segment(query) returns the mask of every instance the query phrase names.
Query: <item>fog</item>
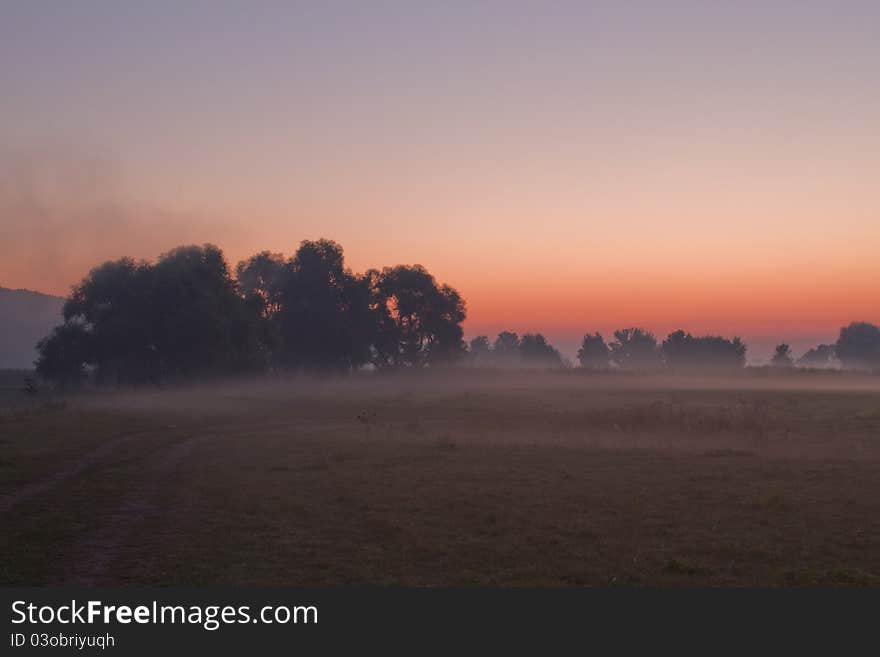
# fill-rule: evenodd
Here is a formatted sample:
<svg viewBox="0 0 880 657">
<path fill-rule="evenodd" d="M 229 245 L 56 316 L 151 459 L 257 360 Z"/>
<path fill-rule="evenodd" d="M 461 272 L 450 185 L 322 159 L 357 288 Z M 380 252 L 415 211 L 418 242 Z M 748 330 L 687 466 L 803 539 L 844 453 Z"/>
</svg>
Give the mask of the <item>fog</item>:
<svg viewBox="0 0 880 657">
<path fill-rule="evenodd" d="M 64 295 L 93 267 L 106 260 L 122 257 L 150 258 L 183 242 L 202 242 L 220 239 L 236 243 L 242 240 L 242 229 L 234 224 L 155 204 L 133 195 L 128 187 L 122 163 L 111 153 L 104 149 L 82 145 L 53 143 L 16 147 L 0 144 L 0 231 L 6 244 L 15 246 L 5 250 L 0 286 Z"/>
<path fill-rule="evenodd" d="M 0 545 L 9 581 L 27 583 L 301 585 L 598 585 L 610 583 L 696 585 L 871 583 L 880 563 L 869 539 L 877 534 L 880 445 L 880 377 L 850 372 L 748 369 L 735 376 L 460 368 L 391 373 L 362 371 L 346 377 L 263 377 L 134 390 L 85 390 L 0 417 L 5 459 L 16 464 Z M 40 550 L 25 549 L 34 536 L 46 536 Z"/>
<path fill-rule="evenodd" d="M 286 375 L 230 378 L 169 386 L 88 390 L 67 396 L 71 403 L 89 408 L 171 411 L 186 413 L 221 415 L 264 408 L 282 408 L 289 400 L 319 400 L 331 405 L 335 400 L 368 402 L 375 399 L 404 400 L 419 396 L 435 399 L 473 395 L 513 395 L 517 398 L 533 394 L 544 399 L 617 395 L 624 399 L 628 393 L 712 393 L 718 399 L 736 403 L 745 394 L 797 392 L 860 393 L 880 393 L 880 375 L 864 372 L 794 369 L 783 371 L 767 368 L 751 368 L 732 374 L 654 372 L 650 373 L 614 371 L 592 372 L 579 369 L 551 370 L 536 368 L 482 368 L 461 367 L 409 372 L 363 372 L 339 376 Z"/>
</svg>

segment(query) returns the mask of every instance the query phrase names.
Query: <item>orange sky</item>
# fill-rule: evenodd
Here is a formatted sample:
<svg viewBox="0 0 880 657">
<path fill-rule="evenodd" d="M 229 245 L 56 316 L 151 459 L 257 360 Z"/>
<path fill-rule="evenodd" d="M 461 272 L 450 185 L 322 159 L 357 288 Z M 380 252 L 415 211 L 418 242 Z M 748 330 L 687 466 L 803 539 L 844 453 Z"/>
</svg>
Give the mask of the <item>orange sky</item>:
<svg viewBox="0 0 880 657">
<path fill-rule="evenodd" d="M 340 241 L 354 270 L 403 262 L 423 264 L 467 298 L 469 335 L 506 329 L 545 331 L 571 350 L 581 332 L 639 324 L 663 334 L 677 327 L 767 341 L 787 339 L 798 346 L 834 338 L 840 325 L 856 318 L 880 322 L 880 85 L 876 84 L 880 11 L 876 3 L 662 3 L 482 3 L 474 7 L 383 5 L 367 12 L 358 4 L 262 7 L 246 16 L 225 6 L 206 11 L 157 1 L 122 11 L 88 4 L 50 11 L 22 2 L 0 25 L 0 68 L 4 97 L 0 136 L 0 285 L 63 294 L 97 262 L 125 255 L 148 258 L 181 243 L 212 241 L 225 249 L 232 263 L 262 248 L 291 253 L 301 239 L 324 236 Z"/>
</svg>

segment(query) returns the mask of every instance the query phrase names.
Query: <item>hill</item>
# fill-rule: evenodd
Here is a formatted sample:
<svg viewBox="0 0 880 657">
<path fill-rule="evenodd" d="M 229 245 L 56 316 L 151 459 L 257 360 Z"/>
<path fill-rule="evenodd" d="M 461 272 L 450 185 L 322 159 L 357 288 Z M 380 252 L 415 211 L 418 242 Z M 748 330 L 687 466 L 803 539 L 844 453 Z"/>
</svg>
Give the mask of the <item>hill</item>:
<svg viewBox="0 0 880 657">
<path fill-rule="evenodd" d="M 0 287 L 0 369 L 31 368 L 36 357 L 35 344 L 49 333 L 54 326 L 60 323 L 63 298 L 21 289 L 8 289 Z"/>
</svg>

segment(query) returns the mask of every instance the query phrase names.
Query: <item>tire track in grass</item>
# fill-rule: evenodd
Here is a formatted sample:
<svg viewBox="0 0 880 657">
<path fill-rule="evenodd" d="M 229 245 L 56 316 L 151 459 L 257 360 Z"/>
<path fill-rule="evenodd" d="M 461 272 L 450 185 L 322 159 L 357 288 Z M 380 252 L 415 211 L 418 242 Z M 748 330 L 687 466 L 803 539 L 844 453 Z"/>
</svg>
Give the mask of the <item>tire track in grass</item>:
<svg viewBox="0 0 880 657">
<path fill-rule="evenodd" d="M 134 490 L 119 506 L 116 510 L 105 518 L 103 526 L 72 547 L 70 555 L 82 555 L 76 566 L 59 584 L 68 585 L 93 586 L 101 583 L 109 566 L 119 555 L 136 525 L 160 512 L 160 508 L 155 502 L 169 474 L 174 471 L 207 436 L 201 435 L 185 439 L 167 448 L 152 465 L 145 469 L 146 481 Z"/>
<path fill-rule="evenodd" d="M 109 440 L 71 464 L 42 479 L 27 484 L 12 492 L 0 497 L 0 517 L 6 513 L 15 506 L 36 496 L 46 493 L 62 483 L 80 474 L 87 469 L 97 464 L 121 447 L 140 438 L 156 434 L 156 430 L 137 432 Z"/>
<path fill-rule="evenodd" d="M 76 476 L 88 469 L 99 464 L 119 448 L 135 440 L 156 435 L 169 428 L 140 431 L 121 436 L 107 441 L 71 464 L 44 478 L 24 485 L 18 489 L 4 495 L 0 495 L 0 516 L 2 516 L 14 507 L 32 498 L 50 491 L 59 485 Z M 285 427 L 290 426 L 290 422 L 276 423 L 250 424 L 244 425 L 250 431 L 275 427 Z"/>
</svg>

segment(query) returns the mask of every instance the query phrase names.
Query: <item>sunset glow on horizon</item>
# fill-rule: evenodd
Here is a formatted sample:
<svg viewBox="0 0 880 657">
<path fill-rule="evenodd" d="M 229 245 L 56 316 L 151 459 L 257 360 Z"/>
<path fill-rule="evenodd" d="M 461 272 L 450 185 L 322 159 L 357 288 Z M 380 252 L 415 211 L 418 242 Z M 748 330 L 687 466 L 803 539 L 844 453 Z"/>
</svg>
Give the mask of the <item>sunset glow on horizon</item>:
<svg viewBox="0 0 880 657">
<path fill-rule="evenodd" d="M 880 89 L 878 81 L 880 6 L 874 2 L 779 2 L 729 3 L 488 3 L 414 7 L 408 3 L 187 4 L 156 2 L 143 6 L 84 2 L 40 12 L 34 3 L 13 3 L 0 10 L 0 65 L 5 95 L 0 117 L 0 228 L 4 245 L 0 286 L 65 295 L 94 265 L 123 256 L 152 259 L 178 244 L 212 242 L 223 248 L 231 265 L 262 249 L 291 255 L 301 240 L 325 237 L 341 243 L 352 270 L 415 262 L 460 291 L 468 306 L 467 337 L 507 329 L 545 332 L 569 355 L 583 332 L 642 325 L 662 336 L 674 329 L 741 337 L 752 346 L 787 340 L 798 349 L 835 338 L 839 327 L 854 320 L 880 322 Z"/>
</svg>

